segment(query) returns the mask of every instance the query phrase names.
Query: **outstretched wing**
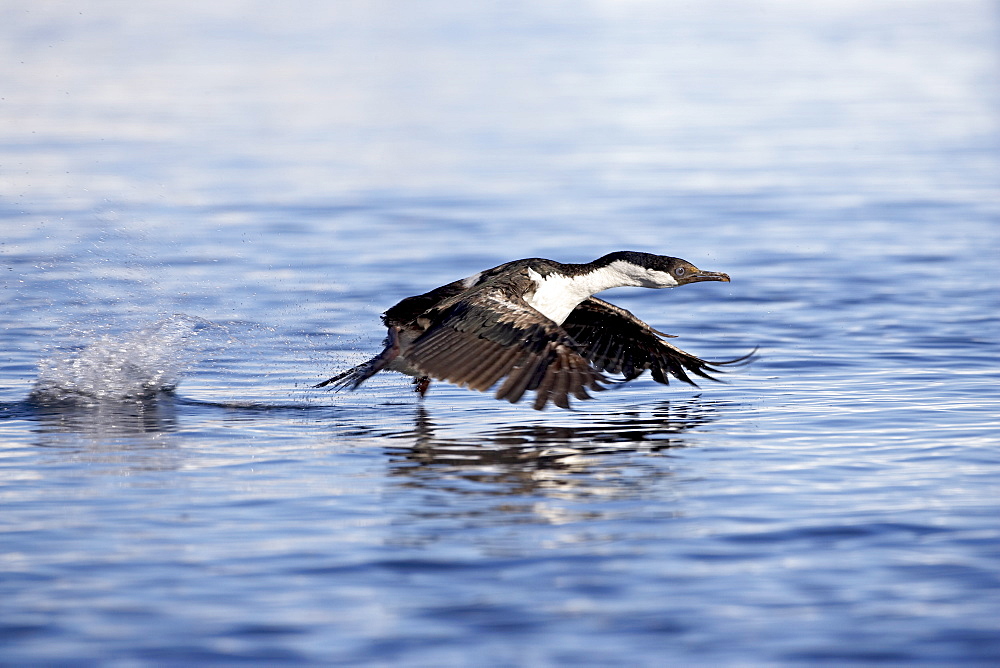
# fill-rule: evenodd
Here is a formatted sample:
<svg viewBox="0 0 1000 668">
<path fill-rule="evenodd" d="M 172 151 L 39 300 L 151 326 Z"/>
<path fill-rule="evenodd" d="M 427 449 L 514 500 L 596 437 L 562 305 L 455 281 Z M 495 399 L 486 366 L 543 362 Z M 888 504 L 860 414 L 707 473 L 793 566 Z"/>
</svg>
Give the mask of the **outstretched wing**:
<svg viewBox="0 0 1000 668">
<path fill-rule="evenodd" d="M 736 359 L 716 362 L 704 360 L 680 349 L 661 338 L 667 335 L 654 329 L 626 310 L 591 296 L 573 310 L 562 327 L 577 345 L 581 354 L 599 371 L 623 375 L 626 380 L 632 380 L 648 369 L 653 379 L 661 384 L 668 384 L 670 375 L 682 381 L 697 386 L 688 373 L 716 381 L 708 372 L 721 373 L 717 366 L 732 364 L 748 360 L 754 353 Z"/>
<path fill-rule="evenodd" d="M 581 400 L 591 398 L 586 389 L 602 390 L 600 383 L 605 380 L 580 354 L 564 330 L 509 291 L 497 286 L 483 286 L 422 315 L 420 319 L 427 329 L 403 351 L 407 362 L 422 373 L 434 378 L 481 391 L 487 390 L 503 378 L 495 397 L 517 403 L 528 390 L 536 392 L 533 408 L 542 409 L 549 400 L 561 408 L 569 408 L 569 394 Z"/>
</svg>

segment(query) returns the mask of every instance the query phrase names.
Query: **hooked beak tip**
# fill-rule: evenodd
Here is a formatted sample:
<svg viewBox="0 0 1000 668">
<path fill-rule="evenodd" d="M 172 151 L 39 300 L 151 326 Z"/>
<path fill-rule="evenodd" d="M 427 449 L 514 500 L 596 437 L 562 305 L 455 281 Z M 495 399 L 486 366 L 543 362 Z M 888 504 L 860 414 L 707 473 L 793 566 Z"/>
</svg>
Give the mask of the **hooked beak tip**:
<svg viewBox="0 0 1000 668">
<path fill-rule="evenodd" d="M 696 281 L 710 281 L 731 282 L 729 275 L 722 272 L 711 272 L 703 271 L 705 272 L 700 272 L 692 278 Z"/>
</svg>

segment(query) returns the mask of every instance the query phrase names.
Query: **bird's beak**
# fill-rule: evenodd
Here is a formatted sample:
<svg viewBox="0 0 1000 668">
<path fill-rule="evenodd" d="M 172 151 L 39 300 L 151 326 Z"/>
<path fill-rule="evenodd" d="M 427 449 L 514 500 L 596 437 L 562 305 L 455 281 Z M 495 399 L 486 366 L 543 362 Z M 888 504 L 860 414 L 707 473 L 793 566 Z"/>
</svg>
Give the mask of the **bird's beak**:
<svg viewBox="0 0 1000 668">
<path fill-rule="evenodd" d="M 695 273 L 691 274 L 687 277 L 689 282 L 710 281 L 730 282 L 730 278 L 728 274 L 720 272 L 712 272 L 699 270 Z"/>
</svg>

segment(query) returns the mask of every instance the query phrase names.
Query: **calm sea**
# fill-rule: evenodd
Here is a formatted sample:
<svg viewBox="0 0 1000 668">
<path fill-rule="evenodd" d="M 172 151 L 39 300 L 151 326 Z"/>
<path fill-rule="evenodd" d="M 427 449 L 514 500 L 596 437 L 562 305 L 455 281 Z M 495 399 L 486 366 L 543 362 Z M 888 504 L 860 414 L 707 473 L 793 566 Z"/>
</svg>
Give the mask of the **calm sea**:
<svg viewBox="0 0 1000 668">
<path fill-rule="evenodd" d="M 544 2 L 44 2 L 7 0 L 0 13 L 0 665 L 225 665 L 588 666 L 888 664 L 996 665 L 1000 658 L 1000 14 L 989 1 Z M 564 410 L 538 412 L 439 382 L 420 403 L 405 377 L 384 373 L 354 393 L 329 393 L 309 386 L 375 353 L 384 334 L 377 316 L 398 300 L 511 259 L 538 256 L 579 263 L 622 248 L 679 256 L 734 279 L 660 291 L 633 289 L 605 293 L 695 354 L 723 360 L 761 347 L 755 364 L 699 388 L 640 380 Z"/>
</svg>

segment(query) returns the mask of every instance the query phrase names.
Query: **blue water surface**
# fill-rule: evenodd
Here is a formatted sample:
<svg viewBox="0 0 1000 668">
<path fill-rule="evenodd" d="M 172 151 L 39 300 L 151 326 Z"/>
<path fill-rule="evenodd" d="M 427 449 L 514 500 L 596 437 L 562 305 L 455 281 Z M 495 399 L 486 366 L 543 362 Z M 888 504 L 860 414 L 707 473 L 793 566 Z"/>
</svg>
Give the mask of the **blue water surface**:
<svg viewBox="0 0 1000 668">
<path fill-rule="evenodd" d="M 108 2 L 82 6 L 14 0 L 0 10 L 0 444 L 0 665 L 763 665 L 864 664 L 993 665 L 1000 661 L 1000 189 L 999 17 L 992 2 L 762 2 L 418 3 Z M 760 347 L 755 363 L 699 388 L 640 379 L 565 410 L 537 411 L 438 382 L 420 402 L 403 375 L 380 374 L 354 394 L 309 387 L 379 350 L 381 311 L 403 298 L 511 259 L 538 256 L 579 263 L 622 248 L 679 256 L 734 279 L 664 290 L 621 289 L 603 294 L 706 358 L 726 359 Z"/>
</svg>

